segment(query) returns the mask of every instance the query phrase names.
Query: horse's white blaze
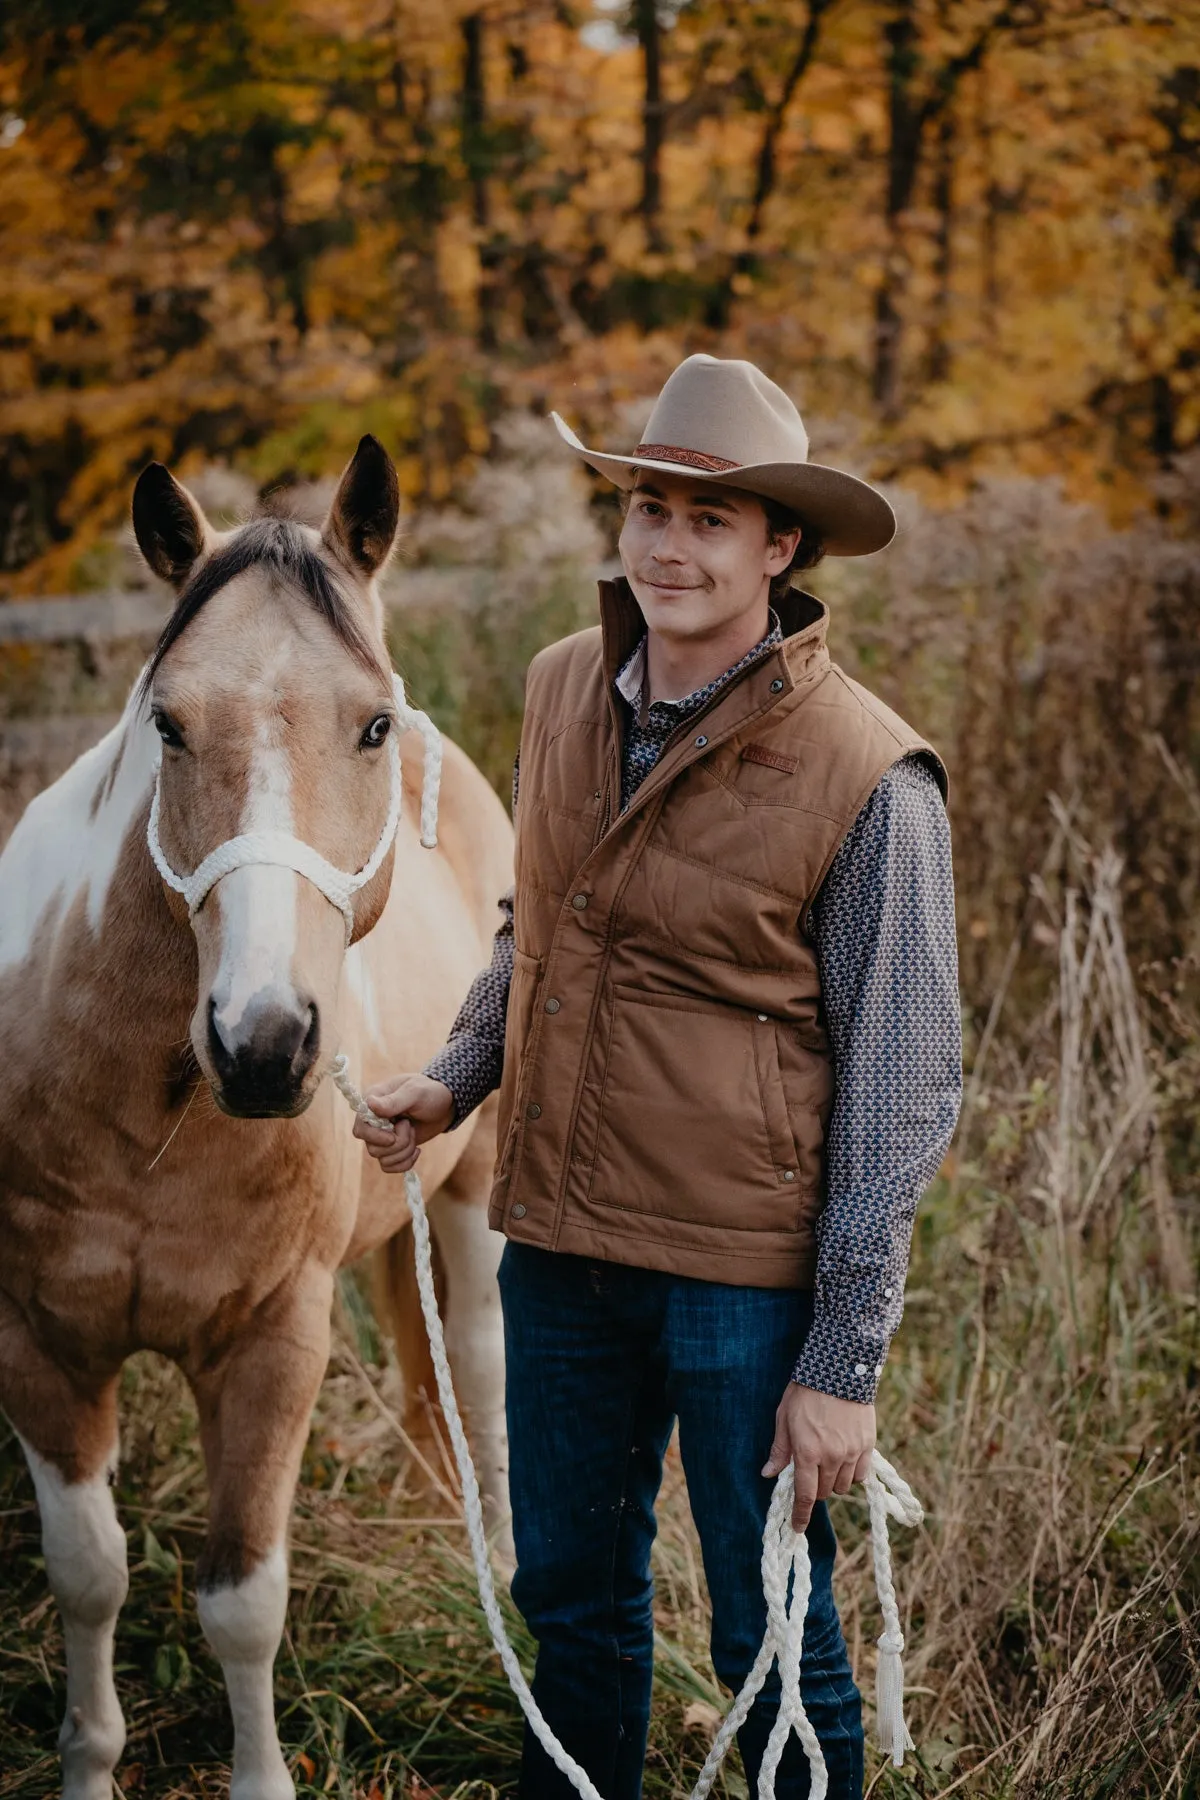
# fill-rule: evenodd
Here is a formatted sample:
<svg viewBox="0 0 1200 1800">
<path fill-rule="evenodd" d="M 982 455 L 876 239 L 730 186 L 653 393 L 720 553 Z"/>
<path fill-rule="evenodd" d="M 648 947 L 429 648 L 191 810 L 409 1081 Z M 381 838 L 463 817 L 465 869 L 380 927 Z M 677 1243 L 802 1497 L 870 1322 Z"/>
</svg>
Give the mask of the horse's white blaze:
<svg viewBox="0 0 1200 1800">
<path fill-rule="evenodd" d="M 67 1705 L 59 1741 L 64 1773 L 63 1800 L 110 1800 L 112 1772 L 125 1746 L 125 1727 L 113 1680 L 113 1644 L 115 1623 L 128 1586 L 125 1536 L 118 1521 L 106 1473 L 78 1483 L 67 1483 L 56 1469 L 22 1440 L 38 1499 L 47 1576 L 62 1616 L 67 1668 Z"/>
<path fill-rule="evenodd" d="M 289 869 L 254 864 L 234 871 L 222 880 L 213 896 L 220 908 L 222 929 L 220 962 L 212 990 L 215 1024 L 229 1051 L 235 1050 L 248 1013 L 252 1020 L 262 1006 L 273 1005 L 292 1012 L 300 1005 L 292 982 L 297 940 L 297 875 Z M 290 762 L 285 748 L 274 741 L 266 720 L 258 728 L 240 829 L 244 833 L 265 830 L 294 833 Z"/>
<path fill-rule="evenodd" d="M 288 1589 L 286 1558 L 282 1545 L 277 1545 L 243 1582 L 199 1593 L 198 1610 L 203 1631 L 224 1673 L 235 1730 L 235 1752 L 230 1800 L 293 1800 L 295 1789 L 280 1749 L 274 1712 L 273 1665 L 285 1621 Z"/>
<path fill-rule="evenodd" d="M 0 856 L 0 969 L 20 964 L 29 955 L 36 933 L 53 907 L 63 919 L 79 892 L 86 892 L 88 922 L 97 931 L 127 832 L 150 793 L 158 751 L 158 735 L 144 717 L 136 688 L 121 722 L 30 803 Z"/>
</svg>

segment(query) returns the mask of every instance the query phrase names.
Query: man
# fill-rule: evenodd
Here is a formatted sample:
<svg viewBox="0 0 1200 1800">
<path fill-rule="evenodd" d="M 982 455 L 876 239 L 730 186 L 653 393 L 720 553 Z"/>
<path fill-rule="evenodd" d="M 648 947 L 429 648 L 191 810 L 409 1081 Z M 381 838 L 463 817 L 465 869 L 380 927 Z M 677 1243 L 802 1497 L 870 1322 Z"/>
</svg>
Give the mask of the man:
<svg viewBox="0 0 1200 1800">
<path fill-rule="evenodd" d="M 829 662 L 826 607 L 790 582 L 822 555 L 877 551 L 895 532 L 888 502 L 862 481 L 807 461 L 807 434 L 791 400 L 752 365 L 693 355 L 666 382 L 640 445 L 627 456 L 589 451 L 559 423 L 572 450 L 628 493 L 620 551 L 625 580 L 600 586 L 601 625 L 543 650 L 530 667 L 521 747 L 515 882 L 490 968 L 477 978 L 446 1046 L 419 1076 L 403 1076 L 368 1095 L 395 1132 L 357 1128 L 385 1170 L 407 1170 L 424 1141 L 457 1123 L 499 1083 L 501 1145 L 491 1218 L 508 1239 L 502 1263 L 517 1602 L 539 1645 L 534 1691 L 551 1726 L 608 1800 L 637 1800 L 648 1728 L 653 1640 L 650 1552 L 663 1458 L 675 1420 L 713 1608 L 713 1666 L 731 1689 L 743 1684 L 765 1627 L 758 1558 L 773 1476 L 794 1461 L 796 1527 L 807 1531 L 814 1576 L 801 1671 L 804 1702 L 822 1745 L 834 1800 L 862 1794 L 862 1714 L 831 1591 L 835 1538 L 824 1502 L 864 1475 L 875 1440 L 874 1392 L 900 1312 L 914 1208 L 953 1134 L 962 1075 L 945 771 L 936 755 L 905 723 Z M 738 1737 L 752 1794 L 780 1692 L 773 1676 Z M 520 1788 L 525 1800 L 558 1800 L 572 1791 L 528 1733 Z M 779 1800 L 809 1793 L 807 1759 L 793 1737 L 776 1778 Z"/>
</svg>

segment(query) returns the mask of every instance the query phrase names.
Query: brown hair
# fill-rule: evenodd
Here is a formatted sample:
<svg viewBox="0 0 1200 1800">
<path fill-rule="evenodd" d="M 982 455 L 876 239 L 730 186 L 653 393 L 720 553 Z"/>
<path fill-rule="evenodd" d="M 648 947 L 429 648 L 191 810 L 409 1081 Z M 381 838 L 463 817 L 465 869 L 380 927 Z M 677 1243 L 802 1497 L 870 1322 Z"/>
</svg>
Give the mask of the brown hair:
<svg viewBox="0 0 1200 1800">
<path fill-rule="evenodd" d="M 768 539 L 772 544 L 790 531 L 799 530 L 801 535 L 795 553 L 786 569 L 772 579 L 770 585 L 770 600 L 773 605 L 783 599 L 792 584 L 792 578 L 795 573 L 815 567 L 825 556 L 825 547 L 819 533 L 814 530 L 798 515 L 784 504 L 764 496 L 758 496 L 766 516 Z"/>
</svg>

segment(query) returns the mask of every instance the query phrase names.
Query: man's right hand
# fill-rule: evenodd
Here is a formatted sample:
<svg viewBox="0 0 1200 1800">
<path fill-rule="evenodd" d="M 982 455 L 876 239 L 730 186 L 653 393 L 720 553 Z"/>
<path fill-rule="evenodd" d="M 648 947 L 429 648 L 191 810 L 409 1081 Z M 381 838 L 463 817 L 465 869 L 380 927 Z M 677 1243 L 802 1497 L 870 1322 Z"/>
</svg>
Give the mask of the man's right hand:
<svg viewBox="0 0 1200 1800">
<path fill-rule="evenodd" d="M 417 1161 L 421 1144 L 447 1130 L 453 1122 L 454 1099 L 450 1089 L 444 1083 L 420 1074 L 398 1076 L 369 1089 L 365 1095 L 366 1102 L 375 1114 L 395 1121 L 390 1131 L 385 1131 L 358 1118 L 354 1125 L 354 1135 L 365 1143 L 368 1151 L 386 1173 L 406 1173 Z"/>
</svg>

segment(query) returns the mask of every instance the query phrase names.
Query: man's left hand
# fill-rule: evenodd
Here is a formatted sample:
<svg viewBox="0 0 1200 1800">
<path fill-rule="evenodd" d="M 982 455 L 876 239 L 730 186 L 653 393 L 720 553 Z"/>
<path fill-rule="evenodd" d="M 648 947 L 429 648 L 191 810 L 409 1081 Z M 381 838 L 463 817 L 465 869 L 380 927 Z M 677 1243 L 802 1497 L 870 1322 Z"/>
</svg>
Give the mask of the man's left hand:
<svg viewBox="0 0 1200 1800">
<path fill-rule="evenodd" d="M 848 1493 L 855 1482 L 866 1477 L 876 1439 L 875 1406 L 849 1401 L 801 1386 L 790 1382 L 777 1410 L 774 1441 L 762 1475 L 776 1478 L 791 1460 L 794 1465 L 795 1489 L 792 1522 L 795 1531 L 806 1530 L 815 1500 Z"/>
</svg>

